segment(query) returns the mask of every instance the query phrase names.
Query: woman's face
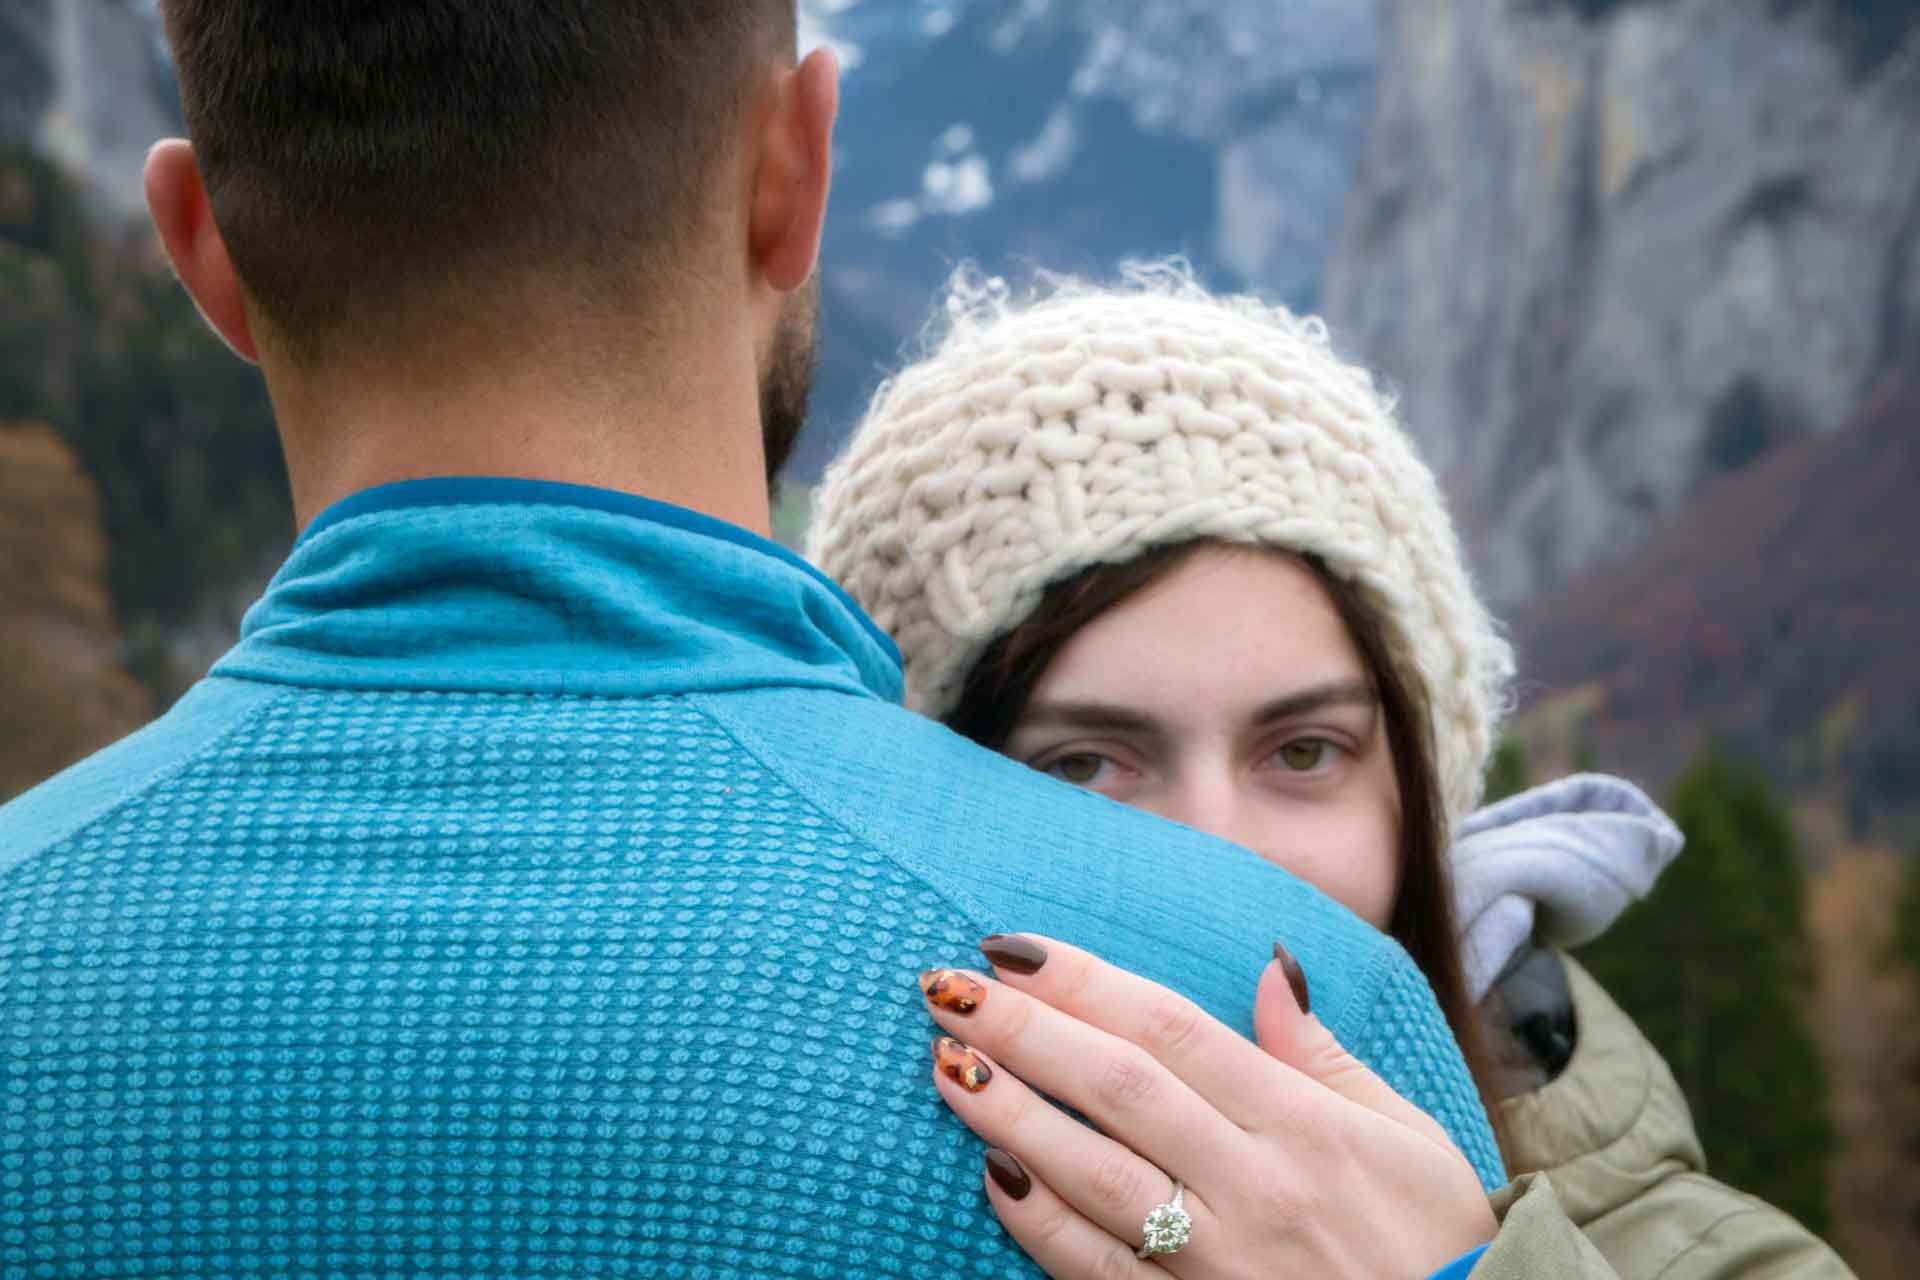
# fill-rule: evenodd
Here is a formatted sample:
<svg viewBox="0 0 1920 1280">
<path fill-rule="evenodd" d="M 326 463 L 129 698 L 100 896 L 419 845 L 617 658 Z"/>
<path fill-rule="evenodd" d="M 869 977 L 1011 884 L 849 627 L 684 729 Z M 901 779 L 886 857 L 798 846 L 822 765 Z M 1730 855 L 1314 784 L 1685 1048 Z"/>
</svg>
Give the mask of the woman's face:
<svg viewBox="0 0 1920 1280">
<path fill-rule="evenodd" d="M 1076 633 L 1042 676 L 1004 749 L 1008 755 L 1048 774 L 1252 849 L 1304 879 L 1384 930 L 1398 890 L 1400 806 L 1386 725 L 1373 682 L 1335 607 L 1309 570 L 1290 557 L 1262 550 L 1213 547 L 1202 551 Z"/>
</svg>

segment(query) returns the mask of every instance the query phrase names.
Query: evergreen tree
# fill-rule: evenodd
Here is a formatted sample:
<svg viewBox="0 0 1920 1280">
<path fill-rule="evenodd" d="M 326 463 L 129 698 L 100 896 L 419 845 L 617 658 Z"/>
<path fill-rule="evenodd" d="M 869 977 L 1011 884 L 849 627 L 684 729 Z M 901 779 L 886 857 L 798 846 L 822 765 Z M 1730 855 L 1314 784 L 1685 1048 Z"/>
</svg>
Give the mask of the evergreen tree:
<svg viewBox="0 0 1920 1280">
<path fill-rule="evenodd" d="M 1897 959 L 1911 967 L 1916 984 L 1920 984 L 1920 851 L 1916 851 L 1903 862 L 1900 886 L 1895 905 L 1893 944 Z M 1909 1169 L 1920 1166 L 1920 1126 L 1909 1113 L 1902 1146 L 1907 1157 Z M 1920 1232 L 1920 1204 L 1911 1202 L 1910 1226 Z M 1920 1084 L 1920 1073 L 1913 1077 Z"/>
<path fill-rule="evenodd" d="M 1667 809 L 1687 835 L 1687 848 L 1646 901 L 1631 910 L 1581 958 L 1666 1058 L 1689 1101 L 1711 1172 L 1734 1187 L 1761 1196 L 1822 1234 L 1829 1226 L 1828 1167 L 1835 1145 L 1823 1064 L 1804 1015 L 1812 988 L 1812 952 L 1804 917 L 1804 882 L 1788 816 L 1765 777 L 1708 749 L 1690 766 L 1671 794 Z"/>
<path fill-rule="evenodd" d="M 1901 885 L 1895 909 L 1895 925 L 1894 942 L 1897 954 L 1916 971 L 1916 976 L 1920 978 L 1920 851 L 1905 859 L 1902 869 Z"/>
</svg>

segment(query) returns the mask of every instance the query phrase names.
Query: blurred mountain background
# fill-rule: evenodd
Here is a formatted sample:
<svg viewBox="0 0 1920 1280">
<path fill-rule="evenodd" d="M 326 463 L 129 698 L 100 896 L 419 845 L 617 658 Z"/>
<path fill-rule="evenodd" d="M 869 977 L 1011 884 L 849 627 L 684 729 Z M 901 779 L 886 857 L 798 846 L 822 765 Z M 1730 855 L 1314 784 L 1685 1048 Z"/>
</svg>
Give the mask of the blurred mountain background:
<svg viewBox="0 0 1920 1280">
<path fill-rule="evenodd" d="M 803 0 L 808 42 L 831 41 L 847 66 L 814 419 L 789 476 L 792 520 L 881 377 L 916 344 L 943 278 L 963 260 L 1018 283 L 1038 268 L 1109 274 L 1121 259 L 1184 253 L 1208 280 L 1325 313 L 1342 350 L 1379 370 L 1454 498 L 1482 584 L 1510 621 L 1523 661 L 1523 704 L 1511 750 L 1537 775 L 1597 765 L 1665 790 L 1711 742 L 1777 789 L 1791 821 L 1814 971 L 1803 983 L 1836 1119 L 1830 1232 L 1864 1275 L 1897 1275 L 1920 1238 L 1920 1056 L 1888 1027 L 1913 1023 L 1912 979 L 1894 958 L 1896 884 L 1920 838 L 1920 421 L 1920 3 L 1902 0 Z M 0 651 L 0 799 L 140 723 L 206 669 L 292 539 L 286 491 L 258 380 L 207 335 L 139 224 L 139 166 L 147 145 L 180 126 L 152 0 L 0 0 Z"/>
</svg>

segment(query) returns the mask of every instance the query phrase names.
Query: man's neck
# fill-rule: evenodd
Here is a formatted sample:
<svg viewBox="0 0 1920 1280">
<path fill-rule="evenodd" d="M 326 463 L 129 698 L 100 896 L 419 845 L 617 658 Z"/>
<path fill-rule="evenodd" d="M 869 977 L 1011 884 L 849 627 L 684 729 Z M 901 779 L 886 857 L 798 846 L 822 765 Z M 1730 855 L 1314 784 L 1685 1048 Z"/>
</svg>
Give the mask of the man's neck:
<svg viewBox="0 0 1920 1280">
<path fill-rule="evenodd" d="M 286 450 L 298 525 L 303 528 L 326 507 L 357 492 L 386 483 L 447 476 L 512 477 L 596 486 L 680 505 L 767 536 L 770 522 L 754 363 L 750 349 L 679 360 L 654 354 L 596 361 L 538 361 L 469 366 L 462 376 L 379 381 L 371 377 L 330 379 L 326 385 L 297 377 L 269 377 Z"/>
</svg>

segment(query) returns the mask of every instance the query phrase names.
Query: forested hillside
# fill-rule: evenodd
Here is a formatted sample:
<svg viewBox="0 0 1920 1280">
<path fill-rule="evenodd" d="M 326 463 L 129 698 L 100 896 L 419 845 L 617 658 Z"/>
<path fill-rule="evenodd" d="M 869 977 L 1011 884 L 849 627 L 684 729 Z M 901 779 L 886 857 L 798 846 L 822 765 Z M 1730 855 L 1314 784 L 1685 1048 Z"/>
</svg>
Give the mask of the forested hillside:
<svg viewBox="0 0 1920 1280">
<path fill-rule="evenodd" d="M 102 227 L 87 211 L 75 185 L 48 159 L 17 145 L 0 148 L 0 292 L 9 302 L 0 312 L 0 421 L 38 421 L 51 427 L 78 458 L 99 494 L 106 545 L 106 583 L 125 632 L 124 664 L 163 704 L 184 688 L 231 639 L 240 612 L 292 542 L 290 500 L 262 383 L 211 335 L 143 232 Z"/>
</svg>

